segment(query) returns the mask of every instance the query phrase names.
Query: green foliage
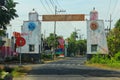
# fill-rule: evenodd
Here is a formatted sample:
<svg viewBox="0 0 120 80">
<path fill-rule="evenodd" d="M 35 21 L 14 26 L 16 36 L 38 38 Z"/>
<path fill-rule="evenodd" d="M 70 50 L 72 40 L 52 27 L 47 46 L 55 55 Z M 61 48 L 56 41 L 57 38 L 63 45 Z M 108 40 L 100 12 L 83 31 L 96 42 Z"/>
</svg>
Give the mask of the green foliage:
<svg viewBox="0 0 120 80">
<path fill-rule="evenodd" d="M 94 54 L 90 60 L 90 63 L 97 63 L 106 64 L 108 61 L 109 60 L 108 55 L 102 55 L 98 53 L 96 54 Z"/>
<path fill-rule="evenodd" d="M 44 41 L 48 44 L 49 48 L 51 46 L 56 48 L 58 45 L 58 39 L 63 36 L 59 36 L 52 34 L 54 33 L 50 33 L 49 37 L 46 37 L 48 38 Z"/>
<path fill-rule="evenodd" d="M 120 44 L 120 40 L 119 42 L 120 37 L 119 33 L 120 35 L 120 28 L 115 28 L 110 31 L 108 36 L 107 39 L 109 51 L 111 56 L 114 56 L 116 52 L 117 54 L 120 50 L 120 46 L 119 48 Z"/>
<path fill-rule="evenodd" d="M 115 27 L 116 28 L 120 28 L 120 19 L 116 22 Z"/>
<path fill-rule="evenodd" d="M 5 66 L 2 68 L 0 68 L 0 80 L 4 80 L 5 76 L 20 77 L 18 76 L 26 75 L 31 69 L 31 67 L 24 66 L 12 67 Z M 8 74 L 8 72 L 9 72 L 9 73 Z"/>
<path fill-rule="evenodd" d="M 104 64 L 110 67 L 112 67 L 119 68 L 120 66 L 120 52 L 118 53 L 113 57 L 108 56 L 110 55 L 103 55 L 97 54 L 93 55 L 93 56 L 88 62 L 91 64 L 95 63 L 100 64 Z"/>
<path fill-rule="evenodd" d="M 49 54 L 42 54 L 42 59 L 47 60 L 51 60 L 52 59 L 52 55 L 51 54 L 47 55 Z"/>
<path fill-rule="evenodd" d="M 81 55 L 85 54 L 85 53 L 87 49 L 87 41 L 85 40 L 79 40 L 75 43 L 77 43 L 77 47 L 79 51 L 80 49 L 80 54 L 83 54 Z"/>
<path fill-rule="evenodd" d="M 47 37 L 46 41 L 48 44 L 48 46 L 53 46 L 55 44 L 53 43 L 55 40 L 54 41 L 55 37 L 53 33 L 52 33 L 48 36 L 50 37 Z"/>
<path fill-rule="evenodd" d="M 115 54 L 114 59 L 115 57 L 115 60 L 120 62 L 120 52 L 117 52 L 119 53 Z"/>
<path fill-rule="evenodd" d="M 11 72 L 15 69 L 12 67 L 5 66 L 3 70 L 6 72 L 12 73 Z"/>
<path fill-rule="evenodd" d="M 68 46 L 68 50 L 69 56 L 73 53 L 77 52 L 76 51 L 76 42 L 74 40 L 70 39 L 69 38 Z"/>
<path fill-rule="evenodd" d="M 114 28 L 111 30 L 110 31 L 108 34 L 107 39 L 109 51 L 111 53 L 108 53 L 112 56 L 113 56 L 117 53 L 120 52 L 120 34 L 119 36 L 120 32 L 120 18 L 116 23 Z"/>
<path fill-rule="evenodd" d="M 4 80 L 5 77 L 9 75 L 13 76 L 12 75 L 13 70 L 14 72 L 14 68 L 12 67 L 4 66 L 2 70 L 0 72 L 0 80 Z"/>
<path fill-rule="evenodd" d="M 68 54 L 69 52 L 68 56 L 72 55 L 72 54 L 76 55 L 76 53 L 80 53 L 79 52 L 83 54 L 86 52 L 87 45 L 86 40 L 76 40 L 75 34 L 77 33 L 73 32 L 70 37 L 69 39 L 68 37 Z"/>
<path fill-rule="evenodd" d="M 77 33 L 75 32 L 73 32 L 70 37 L 71 40 L 74 41 L 75 41 L 77 37 Z"/>
<path fill-rule="evenodd" d="M 6 0 L 6 3 L 4 7 L 0 7 L 0 28 L 5 29 L 6 29 L 6 25 L 10 23 L 10 21 L 16 17 L 18 17 L 18 14 L 17 16 L 15 8 L 17 3 L 16 3 L 12 0 Z"/>
<path fill-rule="evenodd" d="M 0 30 L 0 36 L 5 36 L 6 34 L 6 32 L 4 30 Z"/>
</svg>

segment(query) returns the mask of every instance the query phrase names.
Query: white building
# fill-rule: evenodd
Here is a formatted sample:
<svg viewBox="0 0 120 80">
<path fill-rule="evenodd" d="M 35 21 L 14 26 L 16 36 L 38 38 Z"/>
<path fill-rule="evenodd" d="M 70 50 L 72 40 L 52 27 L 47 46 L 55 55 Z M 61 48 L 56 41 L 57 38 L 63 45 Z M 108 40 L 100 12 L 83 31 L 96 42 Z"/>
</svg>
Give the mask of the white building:
<svg viewBox="0 0 120 80">
<path fill-rule="evenodd" d="M 95 8 L 94 10 L 90 12 L 90 20 L 87 20 L 87 55 L 90 56 L 93 54 L 98 54 L 96 53 L 104 54 L 108 54 L 108 49 L 106 37 L 105 33 L 104 24 L 103 20 L 99 20 L 98 17 L 98 13 L 99 12 L 95 11 Z"/>
<path fill-rule="evenodd" d="M 28 21 L 24 21 L 21 29 L 21 35 L 26 41 L 26 43 L 23 47 L 19 48 L 18 48 L 20 53 L 22 53 L 22 57 L 28 57 L 32 59 L 33 60 L 38 60 L 40 58 L 41 48 L 41 23 L 38 18 L 39 15 L 38 14 L 34 9 L 33 11 L 29 13 L 29 20 Z"/>
</svg>

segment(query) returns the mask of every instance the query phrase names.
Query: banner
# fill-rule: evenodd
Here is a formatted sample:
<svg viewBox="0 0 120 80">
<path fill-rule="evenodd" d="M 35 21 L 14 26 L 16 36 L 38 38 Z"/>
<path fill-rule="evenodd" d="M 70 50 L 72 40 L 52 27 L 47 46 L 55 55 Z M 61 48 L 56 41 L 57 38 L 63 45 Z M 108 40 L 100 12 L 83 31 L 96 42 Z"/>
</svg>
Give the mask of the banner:
<svg viewBox="0 0 120 80">
<path fill-rule="evenodd" d="M 13 36 L 16 37 L 14 38 L 21 37 L 21 33 L 17 32 L 13 32 Z"/>
</svg>

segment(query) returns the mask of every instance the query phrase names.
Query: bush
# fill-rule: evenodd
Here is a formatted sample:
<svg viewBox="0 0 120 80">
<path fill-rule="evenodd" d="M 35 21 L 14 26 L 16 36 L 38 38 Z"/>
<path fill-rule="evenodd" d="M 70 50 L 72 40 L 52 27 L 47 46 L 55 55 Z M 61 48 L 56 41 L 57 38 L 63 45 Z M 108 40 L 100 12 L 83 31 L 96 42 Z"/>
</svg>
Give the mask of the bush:
<svg viewBox="0 0 120 80">
<path fill-rule="evenodd" d="M 116 53 L 114 57 L 116 61 L 120 61 L 120 52 Z"/>
<path fill-rule="evenodd" d="M 47 55 L 46 54 L 42 54 L 42 59 L 47 60 L 48 60 L 52 59 L 52 55 L 51 54 Z"/>
<path fill-rule="evenodd" d="M 14 69 L 14 68 L 9 67 L 7 66 L 3 66 L 0 70 L 0 80 L 4 80 L 4 78 L 8 78 L 9 73 L 12 77 L 12 74 L 11 74 Z"/>
<path fill-rule="evenodd" d="M 113 57 L 108 56 L 110 55 L 105 55 L 97 54 L 93 55 L 93 57 L 87 62 L 91 64 L 92 64 L 92 63 L 105 65 L 112 68 L 120 68 L 120 52 L 119 52 Z"/>
<path fill-rule="evenodd" d="M 10 78 L 10 75 L 11 77 L 18 77 L 18 76 L 26 75 L 32 69 L 31 67 L 24 67 L 24 66 L 20 66 L 20 67 L 8 67 L 8 66 L 2 66 L 2 67 L 0 67 L 0 80 L 4 80 L 5 77 L 7 78 L 9 77 Z M 9 80 L 9 79 L 8 79 Z M 11 79 L 10 80 L 11 80 Z"/>
<path fill-rule="evenodd" d="M 57 58 L 59 55 L 59 54 L 55 54 Z"/>
<path fill-rule="evenodd" d="M 109 59 L 108 55 L 97 54 L 93 55 L 93 56 L 90 60 L 89 62 L 92 63 L 96 63 L 107 64 L 105 63 L 109 62 L 110 59 Z"/>
<path fill-rule="evenodd" d="M 7 72 L 11 73 L 14 69 L 15 68 L 11 68 L 7 66 L 5 66 L 3 70 L 6 72 Z"/>
</svg>

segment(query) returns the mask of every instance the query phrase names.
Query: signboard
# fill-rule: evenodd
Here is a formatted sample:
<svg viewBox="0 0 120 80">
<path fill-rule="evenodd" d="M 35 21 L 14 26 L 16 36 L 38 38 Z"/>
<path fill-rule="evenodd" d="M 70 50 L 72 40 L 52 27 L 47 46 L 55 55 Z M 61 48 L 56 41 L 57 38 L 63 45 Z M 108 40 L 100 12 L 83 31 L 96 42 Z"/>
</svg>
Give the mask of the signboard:
<svg viewBox="0 0 120 80">
<path fill-rule="evenodd" d="M 26 36 L 30 34 L 31 33 L 24 32 L 20 34 L 22 35 L 20 36 Z"/>
<path fill-rule="evenodd" d="M 26 40 L 22 37 L 17 37 L 16 40 L 16 44 L 18 47 L 23 46 L 26 44 Z"/>
<path fill-rule="evenodd" d="M 58 14 L 60 15 L 43 15 L 42 17 L 42 21 L 84 21 L 85 19 L 85 14 L 67 14 L 69 15 L 65 14 L 66 15 L 62 14 Z"/>
</svg>

